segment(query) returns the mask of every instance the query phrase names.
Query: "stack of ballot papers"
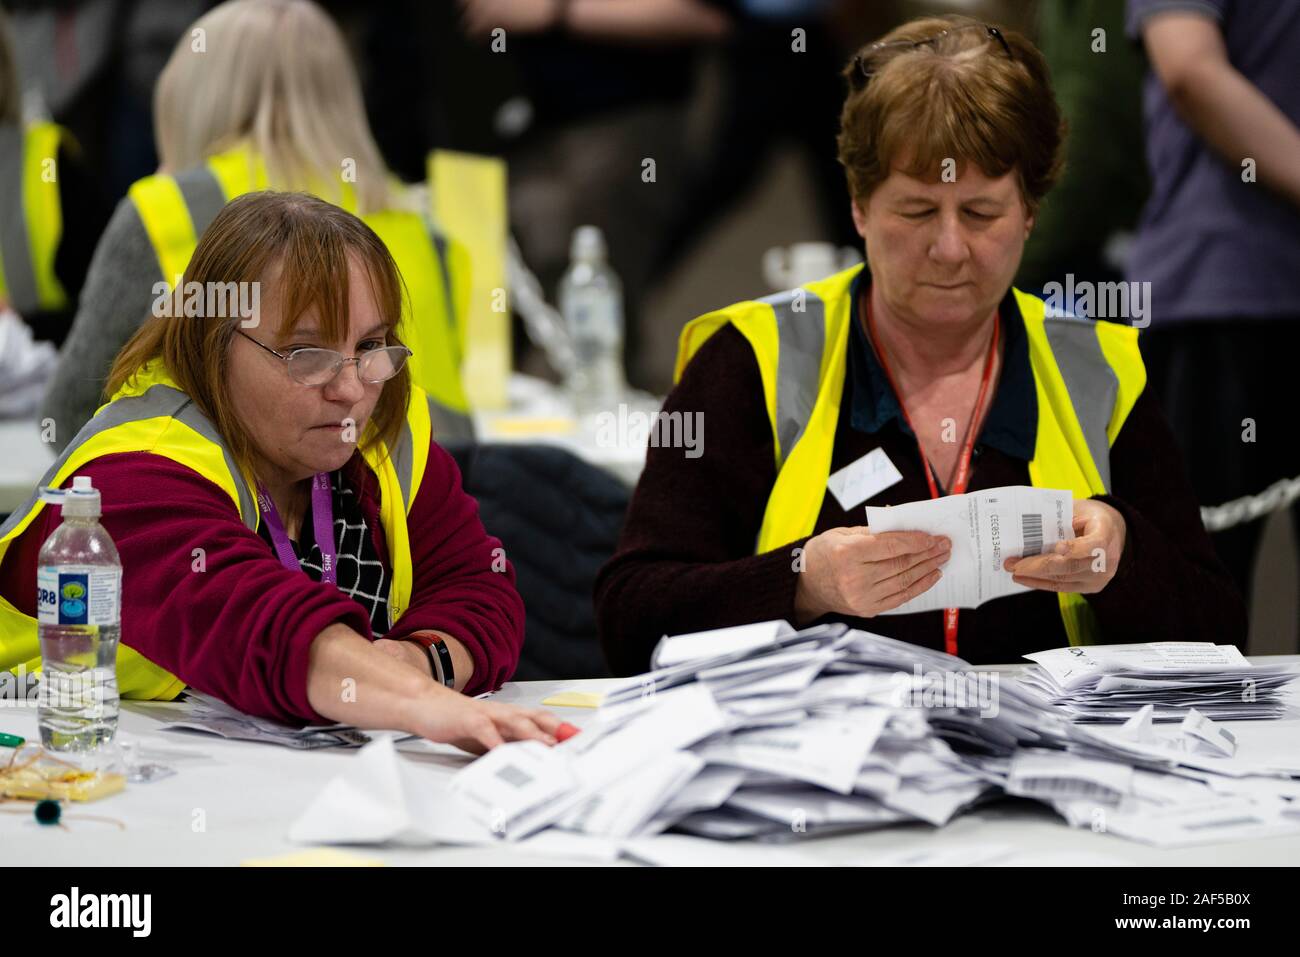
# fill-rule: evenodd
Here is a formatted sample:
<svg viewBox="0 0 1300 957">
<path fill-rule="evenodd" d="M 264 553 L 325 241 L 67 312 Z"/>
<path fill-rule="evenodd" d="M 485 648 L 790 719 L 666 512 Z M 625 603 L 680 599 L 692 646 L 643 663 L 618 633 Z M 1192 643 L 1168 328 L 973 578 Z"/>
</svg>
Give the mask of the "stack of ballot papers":
<svg viewBox="0 0 1300 957">
<path fill-rule="evenodd" d="M 1150 703 L 1156 721 L 1182 720 L 1190 707 L 1216 720 L 1274 719 L 1285 712 L 1279 693 L 1296 675 L 1287 666 L 1252 666 L 1235 646 L 1195 642 L 1160 642 L 1143 644 L 1082 646 L 1038 652 L 1025 657 L 1037 663 L 1021 681 L 1039 692 L 1077 721 L 1124 722 L 1139 708 Z"/>
<path fill-rule="evenodd" d="M 1184 644 L 1085 649 L 1099 664 L 1085 667 L 1075 648 L 1035 655 L 1035 673 L 1025 681 L 932 650 L 834 624 L 797 631 L 782 621 L 665 639 L 654 655 L 655 670 L 615 685 L 583 732 L 550 749 L 536 742 L 505 743 L 453 775 L 447 785 L 461 815 L 497 840 L 530 842 L 545 834 L 583 836 L 628 847 L 668 831 L 705 838 L 793 842 L 812 836 L 915 822 L 940 827 L 971 807 L 1010 795 L 1050 804 L 1069 824 L 1162 846 L 1228 841 L 1300 832 L 1300 744 L 1295 723 L 1257 721 L 1250 735 L 1218 725 L 1216 716 L 1279 718 L 1287 708 L 1277 693 L 1296 673 L 1257 667 L 1224 649 Z M 1254 681 L 1253 701 L 1229 702 L 1228 687 L 1243 695 L 1243 681 Z M 1101 714 L 1126 717 L 1123 725 L 1094 724 Z"/>
</svg>

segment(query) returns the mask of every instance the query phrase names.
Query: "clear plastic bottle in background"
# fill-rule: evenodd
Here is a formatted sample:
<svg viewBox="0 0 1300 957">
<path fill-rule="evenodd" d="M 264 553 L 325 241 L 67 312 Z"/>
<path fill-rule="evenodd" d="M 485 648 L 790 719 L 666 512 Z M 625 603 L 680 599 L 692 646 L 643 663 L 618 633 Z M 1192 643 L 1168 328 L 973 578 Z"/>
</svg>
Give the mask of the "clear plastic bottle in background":
<svg viewBox="0 0 1300 957">
<path fill-rule="evenodd" d="M 47 538 L 38 555 L 37 612 L 42 671 L 38 700 L 38 721 L 43 746 L 90 767 L 97 767 L 97 758 L 106 754 L 117 730 L 119 709 L 116 658 L 120 634 L 121 583 L 122 569 L 116 546 L 99 521 L 102 500 L 87 476 L 76 476 L 70 490 L 41 489 L 42 500 L 62 505 L 62 524 Z"/>
<path fill-rule="evenodd" d="M 608 264 L 603 234 L 596 226 L 580 226 L 574 233 L 571 245 L 571 264 L 560 280 L 558 296 L 559 308 L 570 336 L 577 362 L 567 384 L 576 411 L 580 414 L 607 411 L 613 412 L 626 393 L 622 356 L 624 331 L 621 282 Z"/>
</svg>

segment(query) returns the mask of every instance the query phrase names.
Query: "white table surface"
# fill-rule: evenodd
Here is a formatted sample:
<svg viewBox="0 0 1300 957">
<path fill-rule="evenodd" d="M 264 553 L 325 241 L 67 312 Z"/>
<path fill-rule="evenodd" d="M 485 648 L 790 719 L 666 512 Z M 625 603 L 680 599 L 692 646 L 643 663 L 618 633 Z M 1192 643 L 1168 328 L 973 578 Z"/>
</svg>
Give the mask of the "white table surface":
<svg viewBox="0 0 1300 957">
<path fill-rule="evenodd" d="M 629 487 L 636 484 L 644 467 L 649 438 L 646 434 L 637 435 L 627 427 L 629 416 L 653 416 L 663 401 L 646 393 L 629 390 L 620 408 L 606 410 L 606 422 L 602 425 L 600 413 L 577 415 L 568 397 L 560 387 L 536 377 L 512 372 L 508 388 L 508 408 L 495 411 L 474 410 L 474 422 L 478 441 L 485 443 L 522 443 L 552 445 L 563 448 L 580 458 L 609 472 Z"/>
<path fill-rule="evenodd" d="M 272 745 L 227 741 L 212 736 L 158 731 L 160 721 L 126 701 L 119 731 L 170 750 L 191 752 L 193 756 L 171 762 L 179 773 L 157 782 L 128 785 L 126 791 L 89 805 L 65 805 L 67 830 L 37 825 L 27 804 L 5 804 L 2 809 L 20 809 L 18 814 L 0 813 L 0 866 L 38 862 L 48 865 L 235 865 L 245 860 L 305 850 L 287 841 L 287 828 L 331 778 L 356 758 L 356 750 L 296 751 Z M 832 864 L 868 864 L 881 855 L 918 848 L 946 849 L 985 843 L 1009 844 L 1018 850 L 1017 863 L 1077 865 L 1082 854 L 1102 863 L 1175 866 L 1286 865 L 1300 864 L 1300 836 L 1176 849 L 1160 849 L 1065 825 L 1048 807 L 1025 802 L 990 805 L 961 816 L 942 829 L 913 824 L 783 845 Z M 352 852 L 393 865 L 541 865 L 584 862 L 525 854 L 505 846 L 463 848 L 355 847 Z M 612 679 L 508 683 L 494 700 L 532 705 L 559 691 L 600 691 Z M 415 775 L 446 776 L 471 759 L 433 754 L 403 754 Z M 37 739 L 34 706 L 0 707 L 0 730 Z M 1269 734 L 1293 733 L 1300 749 L 1300 720 L 1269 722 Z M 553 708 L 568 721 L 581 727 L 595 713 L 589 709 Z M 113 817 L 127 825 L 124 831 L 112 824 L 74 820 L 82 814 Z M 1228 724 L 1237 734 L 1249 734 L 1251 722 Z M 207 829 L 197 833 L 193 826 L 201 811 Z"/>
</svg>

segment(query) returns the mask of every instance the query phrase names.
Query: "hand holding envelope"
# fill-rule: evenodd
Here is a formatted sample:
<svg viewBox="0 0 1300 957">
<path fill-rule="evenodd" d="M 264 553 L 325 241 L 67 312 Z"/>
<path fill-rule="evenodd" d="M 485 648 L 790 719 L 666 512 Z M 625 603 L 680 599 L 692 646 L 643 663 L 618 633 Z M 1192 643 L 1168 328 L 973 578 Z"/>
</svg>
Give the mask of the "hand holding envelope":
<svg viewBox="0 0 1300 957">
<path fill-rule="evenodd" d="M 1116 574 L 1123 553 L 1126 536 L 1126 523 L 1121 513 L 1107 503 L 1091 499 L 1074 501 L 1072 526 L 1076 536 L 1073 540 L 1058 542 L 1050 553 L 1026 558 L 1008 558 L 1003 567 L 1012 572 L 1015 583 L 1042 590 L 1088 594 L 1100 592 Z"/>
<path fill-rule="evenodd" d="M 867 618 L 886 613 L 920 596 L 938 582 L 950 554 L 950 540 L 944 536 L 913 530 L 885 531 L 859 527 L 830 529 L 808 541 L 802 553 L 803 569 L 796 587 L 795 607 L 799 622 L 810 622 L 830 612 Z"/>
<path fill-rule="evenodd" d="M 1073 537 L 1072 492 L 1023 486 L 1009 486 L 888 507 L 866 507 L 868 526 L 875 532 L 919 532 L 948 538 L 952 543 L 951 557 L 940 579 L 929 589 L 900 605 L 882 610 L 880 614 L 905 614 L 947 608 L 975 608 L 992 599 L 1028 591 L 1030 586 L 1013 579 L 1006 567 L 1007 558 L 1038 555 Z"/>
</svg>

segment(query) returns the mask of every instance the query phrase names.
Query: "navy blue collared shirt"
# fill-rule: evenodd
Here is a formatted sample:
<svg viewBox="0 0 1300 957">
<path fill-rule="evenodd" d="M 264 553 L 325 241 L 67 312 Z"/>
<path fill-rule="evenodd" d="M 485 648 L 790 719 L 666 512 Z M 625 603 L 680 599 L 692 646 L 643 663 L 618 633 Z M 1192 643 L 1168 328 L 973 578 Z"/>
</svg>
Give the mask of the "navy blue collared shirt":
<svg viewBox="0 0 1300 957">
<path fill-rule="evenodd" d="M 980 456 L 985 446 L 996 448 L 1010 457 L 1027 461 L 1032 459 L 1036 440 L 1037 410 L 1035 383 L 1029 357 L 1027 335 L 1013 292 L 1009 291 L 998 307 L 1004 345 L 1002 366 L 995 387 L 993 400 L 974 447 L 973 455 Z M 871 344 L 859 311 L 860 296 L 869 280 L 865 267 L 853 281 L 851 288 L 850 321 L 851 327 L 846 384 L 851 426 L 859 432 L 875 435 L 892 421 L 906 436 L 915 437 L 903 414 L 900 403 Z"/>
</svg>

